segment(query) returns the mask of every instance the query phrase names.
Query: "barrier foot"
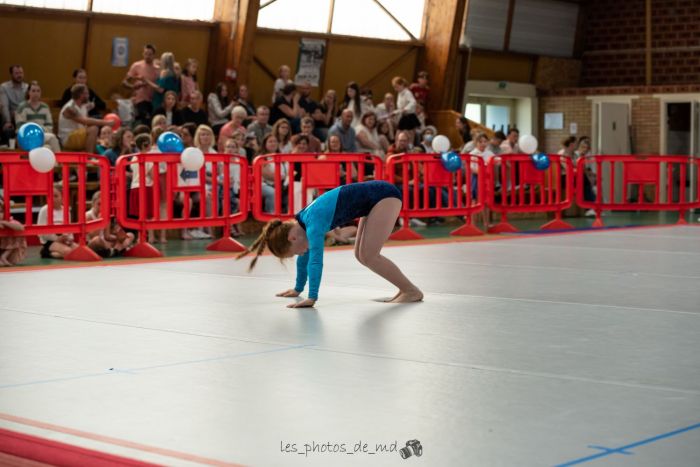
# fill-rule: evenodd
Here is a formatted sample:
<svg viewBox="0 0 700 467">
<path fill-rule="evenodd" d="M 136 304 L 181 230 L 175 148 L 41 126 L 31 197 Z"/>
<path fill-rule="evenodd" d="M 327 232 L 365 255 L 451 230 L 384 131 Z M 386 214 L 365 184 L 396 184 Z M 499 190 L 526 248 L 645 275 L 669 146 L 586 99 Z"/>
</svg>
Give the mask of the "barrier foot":
<svg viewBox="0 0 700 467">
<path fill-rule="evenodd" d="M 679 218 L 676 224 L 679 225 L 687 225 L 688 223 L 685 217 L 685 211 L 681 211 L 680 213 L 679 211 Z"/>
<path fill-rule="evenodd" d="M 564 230 L 573 229 L 572 225 L 560 219 L 554 219 L 540 227 L 540 230 Z"/>
<path fill-rule="evenodd" d="M 497 224 L 488 228 L 487 233 L 513 233 L 518 232 L 518 229 L 507 221 L 502 221 Z"/>
<path fill-rule="evenodd" d="M 475 236 L 484 235 L 484 232 L 477 228 L 474 224 L 470 223 L 465 223 L 464 225 L 450 232 L 450 235 L 455 236 Z"/>
<path fill-rule="evenodd" d="M 67 255 L 63 258 L 66 260 L 71 261 L 101 261 L 102 259 L 98 254 L 85 245 L 80 245 Z"/>
<path fill-rule="evenodd" d="M 205 248 L 210 251 L 235 252 L 239 252 L 243 251 L 247 248 L 239 242 L 230 237 L 224 237 L 213 242 Z"/>
<path fill-rule="evenodd" d="M 599 216 L 598 215 L 592 224 L 592 227 L 597 228 L 604 227 L 604 225 L 601 217 Z"/>
<path fill-rule="evenodd" d="M 389 237 L 390 240 L 398 240 L 402 241 L 411 240 L 419 240 L 425 238 L 419 234 L 408 227 L 407 226 L 403 226 Z"/>
<path fill-rule="evenodd" d="M 148 242 L 139 243 L 130 249 L 125 253 L 125 256 L 130 257 L 150 258 L 161 257 L 164 255 L 161 252 Z"/>
</svg>

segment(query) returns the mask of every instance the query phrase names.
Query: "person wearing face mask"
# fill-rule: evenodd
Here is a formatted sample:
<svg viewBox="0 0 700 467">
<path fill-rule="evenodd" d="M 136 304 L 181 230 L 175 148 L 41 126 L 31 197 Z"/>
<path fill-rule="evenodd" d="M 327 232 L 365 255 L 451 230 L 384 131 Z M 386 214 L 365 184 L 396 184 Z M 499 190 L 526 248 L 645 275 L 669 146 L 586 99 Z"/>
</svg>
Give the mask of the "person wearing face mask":
<svg viewBox="0 0 700 467">
<path fill-rule="evenodd" d="M 437 132 L 437 130 L 434 126 L 430 125 L 423 130 L 422 137 L 421 145 L 426 153 L 431 153 L 435 152 L 432 146 L 432 142 Z"/>
</svg>

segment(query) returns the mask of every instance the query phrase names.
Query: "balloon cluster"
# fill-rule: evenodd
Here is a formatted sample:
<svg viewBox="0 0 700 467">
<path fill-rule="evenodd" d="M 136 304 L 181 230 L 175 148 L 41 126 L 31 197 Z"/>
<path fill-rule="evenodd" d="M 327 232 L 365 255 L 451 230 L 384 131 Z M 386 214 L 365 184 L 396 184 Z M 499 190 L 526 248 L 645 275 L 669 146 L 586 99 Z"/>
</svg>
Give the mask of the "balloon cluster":
<svg viewBox="0 0 700 467">
<path fill-rule="evenodd" d="M 436 135 L 432 141 L 432 148 L 441 154 L 441 162 L 444 169 L 450 172 L 454 172 L 460 170 L 462 167 L 462 161 L 458 153 L 450 150 L 451 148 L 450 139 L 443 135 Z"/>
<path fill-rule="evenodd" d="M 534 136 L 530 135 L 522 135 L 520 138 L 518 143 L 522 152 L 530 155 L 532 162 L 536 169 L 541 170 L 545 170 L 549 168 L 550 164 L 550 160 L 546 153 L 542 152 L 537 152 L 538 142 Z"/>
<path fill-rule="evenodd" d="M 17 133 L 18 143 L 22 149 L 29 152 L 29 161 L 32 168 L 41 173 L 47 173 L 54 169 L 56 162 L 56 157 L 52 150 L 43 146 L 45 138 L 44 130 L 41 126 L 32 122 L 22 124 Z M 199 170 L 204 164 L 204 154 L 200 149 L 191 147 L 185 149 L 180 136 L 172 132 L 165 132 L 157 139 L 157 146 L 162 153 L 181 153 L 181 163 L 186 170 Z M 108 114 L 103 119 L 114 122 L 113 130 L 119 128 L 121 121 L 116 114 Z"/>
<path fill-rule="evenodd" d="M 29 161 L 32 168 L 38 172 L 42 173 L 46 173 L 50 171 L 55 167 L 56 161 L 55 155 L 51 149 L 43 147 L 45 138 L 44 129 L 39 125 L 33 122 L 29 122 L 22 125 L 17 132 L 17 139 L 20 147 L 29 153 Z"/>
<path fill-rule="evenodd" d="M 157 141 L 157 146 L 162 153 L 181 153 L 181 163 L 184 169 L 192 171 L 198 170 L 203 166 L 205 158 L 203 153 L 200 149 L 193 147 L 185 148 L 180 136 L 173 132 L 164 132 L 159 137 Z"/>
</svg>

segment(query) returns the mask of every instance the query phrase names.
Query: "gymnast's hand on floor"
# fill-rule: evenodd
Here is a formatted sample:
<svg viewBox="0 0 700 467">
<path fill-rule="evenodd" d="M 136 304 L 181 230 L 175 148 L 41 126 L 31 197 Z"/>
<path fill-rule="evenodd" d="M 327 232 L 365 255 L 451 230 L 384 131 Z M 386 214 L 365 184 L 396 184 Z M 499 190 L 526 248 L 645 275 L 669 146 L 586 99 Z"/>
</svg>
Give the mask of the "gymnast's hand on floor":
<svg viewBox="0 0 700 467">
<path fill-rule="evenodd" d="M 315 300 L 311 299 L 307 299 L 291 304 L 287 305 L 288 308 L 296 308 L 313 307 L 315 303 Z"/>
<path fill-rule="evenodd" d="M 275 294 L 277 295 L 275 296 L 282 297 L 296 297 L 300 295 L 300 293 L 293 289 L 290 289 L 280 293 Z"/>
</svg>

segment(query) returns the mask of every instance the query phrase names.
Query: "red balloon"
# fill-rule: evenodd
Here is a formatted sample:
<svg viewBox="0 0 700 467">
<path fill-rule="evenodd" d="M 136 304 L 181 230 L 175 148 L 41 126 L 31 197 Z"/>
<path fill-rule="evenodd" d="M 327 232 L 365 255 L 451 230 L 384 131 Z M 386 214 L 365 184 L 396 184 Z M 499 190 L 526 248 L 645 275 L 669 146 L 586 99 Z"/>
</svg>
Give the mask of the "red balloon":
<svg viewBox="0 0 700 467">
<path fill-rule="evenodd" d="M 112 121 L 115 123 L 112 127 L 113 130 L 118 130 L 121 125 L 121 120 L 117 114 L 113 113 L 110 113 L 105 115 L 103 119 L 107 121 Z"/>
</svg>

